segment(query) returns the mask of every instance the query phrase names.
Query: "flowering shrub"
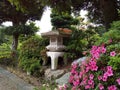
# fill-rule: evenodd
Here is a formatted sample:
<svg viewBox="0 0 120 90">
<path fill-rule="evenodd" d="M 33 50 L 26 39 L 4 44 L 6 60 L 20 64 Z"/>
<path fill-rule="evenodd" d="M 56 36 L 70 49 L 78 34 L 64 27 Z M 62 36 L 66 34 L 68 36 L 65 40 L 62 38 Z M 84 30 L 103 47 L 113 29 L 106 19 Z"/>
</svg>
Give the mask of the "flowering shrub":
<svg viewBox="0 0 120 90">
<path fill-rule="evenodd" d="M 117 21 L 112 23 L 111 27 L 108 32 L 104 33 L 102 37 L 96 42 L 94 43 L 98 45 L 99 46 L 93 46 L 90 52 L 90 57 L 86 60 L 81 63 L 81 65 L 77 64 L 73 64 L 71 70 L 71 74 L 69 80 L 70 86 L 67 86 L 70 88 L 66 88 L 69 90 L 120 90 L 120 21 Z M 60 90 L 67 90 L 64 87 Z"/>
<path fill-rule="evenodd" d="M 84 61 L 83 61 L 81 65 L 77 64 L 73 64 L 72 66 L 71 73 L 69 80 L 70 85 L 71 83 L 72 89 L 73 90 L 118 90 L 120 87 L 120 73 L 111 66 L 108 63 L 110 59 L 108 58 L 107 57 L 108 61 L 106 59 L 106 62 L 102 61 L 102 57 L 108 56 L 108 54 L 110 58 L 116 57 L 117 55 L 116 51 L 107 52 L 107 50 L 105 46 L 106 45 L 102 45 L 100 46 L 93 46 L 90 52 L 91 55 L 89 59 Z"/>
</svg>

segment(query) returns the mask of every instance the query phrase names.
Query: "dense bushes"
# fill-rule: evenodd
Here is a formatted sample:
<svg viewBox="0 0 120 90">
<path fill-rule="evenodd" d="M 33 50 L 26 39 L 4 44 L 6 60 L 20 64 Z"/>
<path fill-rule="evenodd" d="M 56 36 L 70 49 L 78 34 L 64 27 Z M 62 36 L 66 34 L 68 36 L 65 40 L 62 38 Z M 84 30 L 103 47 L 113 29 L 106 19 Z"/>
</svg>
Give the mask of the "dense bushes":
<svg viewBox="0 0 120 90">
<path fill-rule="evenodd" d="M 85 90 L 83 89 L 92 90 L 118 90 L 120 87 L 120 72 L 119 74 L 120 69 L 119 64 L 120 66 L 120 35 L 120 21 L 116 21 L 118 22 L 113 22 L 109 31 L 105 33 L 104 34 L 100 39 L 100 40 L 95 43 L 99 46 L 92 46 L 92 49 L 90 50 L 90 54 L 89 58 L 85 61 L 83 61 L 81 65 L 77 64 L 73 64 L 71 71 L 71 75 L 69 80 L 70 84 L 72 87 L 68 87 L 73 89 L 71 90 L 82 90 L 80 89 Z"/>
<path fill-rule="evenodd" d="M 35 72 L 34 73 L 38 71 L 36 70 L 39 70 L 42 63 L 42 57 L 40 53 L 42 49 L 43 50 L 48 43 L 48 40 L 46 39 L 41 38 L 37 36 L 34 36 L 30 38 L 22 43 L 22 47 L 21 45 L 20 49 L 19 64 L 19 66 L 25 70 L 26 71 L 33 72 L 31 73 Z"/>
<path fill-rule="evenodd" d="M 82 65 L 80 66 L 76 64 L 73 64 L 71 72 L 70 80 L 68 81 L 74 86 L 71 88 L 76 89 L 80 89 L 84 90 L 85 89 L 90 90 L 94 89 L 95 90 L 119 90 L 116 88 L 120 88 L 120 86 L 118 85 L 120 85 L 118 80 L 120 79 L 120 75 L 119 71 L 115 70 L 117 69 L 114 69 L 112 65 L 109 65 L 109 62 L 104 62 L 104 60 L 110 61 L 108 60 L 110 59 L 103 58 L 105 59 L 101 58 L 101 56 L 106 54 L 108 57 L 113 58 L 111 57 L 116 57 L 117 53 L 114 51 L 112 51 L 108 52 L 105 46 L 101 45 L 103 46 L 93 46 L 90 52 L 91 54 L 90 58 L 87 60 L 82 62 Z M 115 89 L 110 89 L 110 88 L 114 88 Z M 116 62 L 116 61 L 117 60 L 113 61 Z"/>
<path fill-rule="evenodd" d="M 100 37 L 98 33 L 96 32 L 94 27 L 92 27 L 84 30 L 80 29 L 80 30 L 73 28 L 72 30 L 72 34 L 70 38 L 68 39 L 70 40 L 64 40 L 65 42 L 64 43 L 67 47 L 67 51 L 70 52 L 66 54 L 65 57 L 68 57 L 73 59 L 78 58 L 82 56 L 83 56 L 83 52 L 86 51 L 88 51 L 91 47 L 93 44 L 94 43 L 98 40 L 99 40 Z"/>
</svg>

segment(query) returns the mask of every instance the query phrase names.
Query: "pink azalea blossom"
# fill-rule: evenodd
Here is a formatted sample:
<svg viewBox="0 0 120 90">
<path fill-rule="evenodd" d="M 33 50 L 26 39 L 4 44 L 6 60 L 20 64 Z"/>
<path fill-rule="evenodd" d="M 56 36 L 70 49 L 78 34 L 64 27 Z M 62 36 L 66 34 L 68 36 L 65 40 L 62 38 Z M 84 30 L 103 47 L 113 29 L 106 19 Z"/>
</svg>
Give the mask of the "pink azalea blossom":
<svg viewBox="0 0 120 90">
<path fill-rule="evenodd" d="M 108 76 L 113 76 L 113 71 L 111 70 L 109 70 L 106 72 Z"/>
<path fill-rule="evenodd" d="M 82 62 L 80 66 L 78 64 L 74 64 L 72 65 L 71 74 L 69 80 L 69 81 L 72 85 L 72 87 L 73 85 L 72 90 L 78 90 L 79 87 L 79 90 L 82 88 L 80 87 L 84 87 L 84 89 L 90 90 L 88 89 L 94 90 L 97 84 L 98 84 L 98 89 L 101 90 L 117 90 L 117 87 L 114 85 L 108 86 L 108 83 L 107 83 L 111 77 L 112 76 L 114 75 L 113 70 L 114 69 L 110 66 L 102 67 L 103 66 L 97 67 L 100 65 L 98 65 L 99 63 L 97 62 L 99 58 L 102 59 L 100 58 L 101 54 L 107 53 L 106 52 L 106 50 L 105 45 L 101 45 L 103 46 L 93 46 L 90 52 L 91 56 L 91 58 L 87 60 Z M 111 53 L 110 51 L 110 56 L 115 56 L 116 54 L 115 50 L 114 52 L 113 50 Z M 116 78 L 116 82 L 118 83 L 119 86 L 120 84 L 120 78 L 119 78 L 117 80 Z M 64 89 L 66 90 L 67 88 L 67 86 L 65 86 L 65 89 L 63 86 L 63 90 Z M 97 71 L 99 75 L 98 76 L 96 75 Z M 100 69 L 100 74 L 99 72 Z M 96 79 L 97 78 L 99 79 Z M 102 83 L 99 83 L 100 82 Z"/>
<path fill-rule="evenodd" d="M 115 50 L 114 52 L 113 50 L 111 53 L 110 51 L 110 56 L 115 56 L 116 54 Z"/>
<path fill-rule="evenodd" d="M 91 88 L 90 85 L 86 85 L 85 88 L 86 89 L 90 89 Z"/>
<path fill-rule="evenodd" d="M 78 72 L 74 69 L 72 67 L 71 74 L 78 74 Z"/>
<path fill-rule="evenodd" d="M 71 75 L 70 74 L 69 83 L 72 83 L 74 79 L 74 77 L 75 76 Z"/>
<path fill-rule="evenodd" d="M 106 48 L 104 47 L 102 47 L 101 50 L 102 53 L 105 53 L 106 52 Z"/>
<path fill-rule="evenodd" d="M 107 81 L 107 76 L 103 76 L 102 79 L 103 81 Z"/>
<path fill-rule="evenodd" d="M 85 70 L 86 74 L 90 69 L 89 67 L 86 67 L 86 72 Z"/>
<path fill-rule="evenodd" d="M 108 90 L 117 90 L 117 87 L 114 85 L 110 85 L 112 86 L 108 86 Z"/>
<path fill-rule="evenodd" d="M 107 66 L 107 70 L 112 70 L 112 67 L 111 66 Z"/>
<path fill-rule="evenodd" d="M 100 83 L 98 86 L 100 90 L 103 90 L 104 88 L 104 86 Z"/>
<path fill-rule="evenodd" d="M 81 87 L 82 85 L 86 85 L 87 81 L 87 77 L 84 77 L 81 83 L 80 82 Z"/>
<path fill-rule="evenodd" d="M 92 75 L 91 73 L 89 76 L 90 79 L 93 79 L 94 77 L 93 73 Z"/>
<path fill-rule="evenodd" d="M 98 80 L 102 80 L 102 76 L 98 76 Z"/>
<path fill-rule="evenodd" d="M 91 85 L 95 82 L 92 80 L 88 80 L 88 84 Z"/>
<path fill-rule="evenodd" d="M 115 81 L 117 81 L 118 85 L 120 85 L 120 78 L 119 78 Z"/>
<path fill-rule="evenodd" d="M 79 79 L 75 81 L 73 81 L 73 85 L 76 86 L 78 86 L 80 84 Z"/>
<path fill-rule="evenodd" d="M 73 63 L 72 66 L 73 69 L 76 69 L 77 68 L 77 64 L 75 63 Z"/>
<path fill-rule="evenodd" d="M 92 66 L 91 69 L 93 71 L 97 71 L 98 70 L 98 66 L 94 65 L 96 66 Z"/>
</svg>

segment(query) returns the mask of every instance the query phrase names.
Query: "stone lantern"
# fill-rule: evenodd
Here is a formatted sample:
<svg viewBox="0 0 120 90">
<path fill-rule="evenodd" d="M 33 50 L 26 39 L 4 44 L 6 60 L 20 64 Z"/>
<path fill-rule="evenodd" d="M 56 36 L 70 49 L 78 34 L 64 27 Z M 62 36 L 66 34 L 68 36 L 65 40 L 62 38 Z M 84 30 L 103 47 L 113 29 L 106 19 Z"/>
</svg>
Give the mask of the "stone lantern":
<svg viewBox="0 0 120 90">
<path fill-rule="evenodd" d="M 57 69 L 58 59 L 58 57 L 63 57 L 63 56 L 65 52 L 64 53 L 65 47 L 63 44 L 63 37 L 69 37 L 71 34 L 71 30 L 70 30 L 66 28 L 60 28 L 57 30 L 55 30 L 40 34 L 44 37 L 46 37 L 50 38 L 50 44 L 47 46 L 46 47 L 48 51 L 45 53 L 47 53 L 47 57 L 48 55 L 51 59 L 51 69 L 53 70 Z"/>
</svg>

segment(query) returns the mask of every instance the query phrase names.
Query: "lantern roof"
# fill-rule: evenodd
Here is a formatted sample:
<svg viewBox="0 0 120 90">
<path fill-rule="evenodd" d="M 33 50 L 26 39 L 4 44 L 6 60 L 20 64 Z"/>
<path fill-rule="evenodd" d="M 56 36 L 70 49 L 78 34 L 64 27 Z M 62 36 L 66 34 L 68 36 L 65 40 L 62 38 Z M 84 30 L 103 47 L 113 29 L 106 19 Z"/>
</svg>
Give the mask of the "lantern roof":
<svg viewBox="0 0 120 90">
<path fill-rule="evenodd" d="M 44 37 L 45 35 L 45 37 L 58 36 L 64 37 L 68 37 L 72 34 L 72 30 L 71 30 L 67 28 L 59 28 L 48 32 L 42 33 L 40 34 Z"/>
</svg>

